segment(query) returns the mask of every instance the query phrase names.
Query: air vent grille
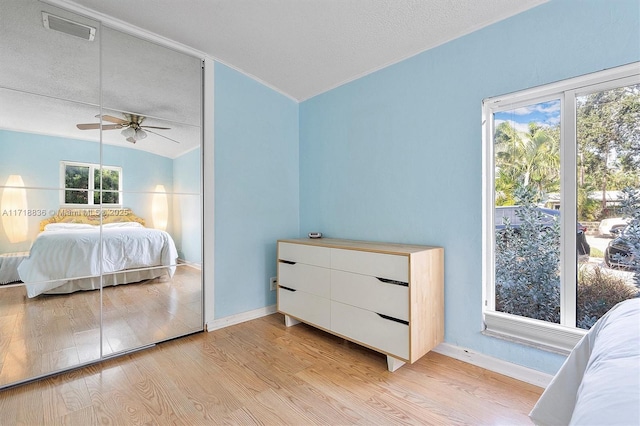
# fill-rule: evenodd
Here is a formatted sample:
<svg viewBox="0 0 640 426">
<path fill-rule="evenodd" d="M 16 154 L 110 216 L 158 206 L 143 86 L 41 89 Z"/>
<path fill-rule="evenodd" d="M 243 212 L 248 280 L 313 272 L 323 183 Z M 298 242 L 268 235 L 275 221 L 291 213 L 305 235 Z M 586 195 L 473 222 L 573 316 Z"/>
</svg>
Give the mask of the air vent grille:
<svg viewBox="0 0 640 426">
<path fill-rule="evenodd" d="M 96 32 L 96 28 L 53 15 L 43 11 L 42 14 L 43 23 L 45 28 L 61 32 L 90 41 L 94 40 Z"/>
</svg>

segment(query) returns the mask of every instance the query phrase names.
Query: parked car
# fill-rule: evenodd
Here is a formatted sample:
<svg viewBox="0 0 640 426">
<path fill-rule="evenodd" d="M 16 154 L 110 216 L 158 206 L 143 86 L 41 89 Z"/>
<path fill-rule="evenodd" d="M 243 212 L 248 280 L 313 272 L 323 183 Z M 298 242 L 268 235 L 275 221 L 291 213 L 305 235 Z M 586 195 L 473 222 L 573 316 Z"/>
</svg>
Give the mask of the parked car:
<svg viewBox="0 0 640 426">
<path fill-rule="evenodd" d="M 615 237 L 620 231 L 626 227 L 628 220 L 620 217 L 611 218 L 603 219 L 600 223 L 598 229 L 600 235 L 607 237 Z"/>
<path fill-rule="evenodd" d="M 629 264 L 633 256 L 627 230 L 628 226 L 621 231 L 616 232 L 617 236 L 609 242 L 604 254 L 604 262 L 609 268 L 627 270 L 633 270 L 634 268 Z"/>
<path fill-rule="evenodd" d="M 500 206 L 495 208 L 495 227 L 497 231 L 505 228 L 504 222 L 504 218 L 508 218 L 512 228 L 517 229 L 521 227 L 521 219 L 516 214 L 516 210 L 521 206 Z M 586 262 L 589 260 L 590 252 L 590 246 L 587 241 L 585 232 L 586 232 L 587 227 L 577 222 L 576 239 L 578 259 L 581 262 Z M 543 214 L 543 224 L 547 224 L 551 226 L 555 220 L 559 219 L 560 211 L 558 210 L 538 207 L 537 209 Z"/>
</svg>

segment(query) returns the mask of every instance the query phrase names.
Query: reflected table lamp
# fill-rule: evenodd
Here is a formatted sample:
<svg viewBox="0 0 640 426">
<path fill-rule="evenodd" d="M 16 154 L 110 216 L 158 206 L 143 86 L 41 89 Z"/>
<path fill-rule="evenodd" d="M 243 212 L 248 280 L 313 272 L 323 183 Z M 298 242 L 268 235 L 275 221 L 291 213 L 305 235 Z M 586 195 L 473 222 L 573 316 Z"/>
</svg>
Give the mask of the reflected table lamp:
<svg viewBox="0 0 640 426">
<path fill-rule="evenodd" d="M 157 185 L 154 192 L 152 202 L 152 217 L 154 228 L 161 230 L 166 230 L 168 218 L 168 206 L 167 197 L 165 189 L 163 185 Z"/>
<path fill-rule="evenodd" d="M 26 190 L 22 179 L 20 175 L 10 175 L 7 181 L 0 200 L 0 204 L 2 220 L 2 225 L 10 243 L 18 243 L 26 240 L 28 231 L 28 221 L 27 210 L 28 208 Z"/>
</svg>

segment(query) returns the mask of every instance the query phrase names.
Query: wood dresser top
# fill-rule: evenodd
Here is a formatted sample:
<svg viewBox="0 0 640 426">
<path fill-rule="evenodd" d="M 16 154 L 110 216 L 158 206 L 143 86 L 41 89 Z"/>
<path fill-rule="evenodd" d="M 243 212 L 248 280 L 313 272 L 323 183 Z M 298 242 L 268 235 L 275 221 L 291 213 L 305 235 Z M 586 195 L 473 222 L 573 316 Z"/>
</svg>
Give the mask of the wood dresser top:
<svg viewBox="0 0 640 426">
<path fill-rule="evenodd" d="M 393 254 L 408 254 L 420 252 L 427 250 L 434 250 L 441 249 L 441 247 L 418 245 L 391 243 L 341 239 L 323 238 L 314 239 L 308 238 L 303 238 L 299 239 L 280 239 L 278 242 L 301 244 L 324 247 L 333 248 L 355 250 Z"/>
</svg>

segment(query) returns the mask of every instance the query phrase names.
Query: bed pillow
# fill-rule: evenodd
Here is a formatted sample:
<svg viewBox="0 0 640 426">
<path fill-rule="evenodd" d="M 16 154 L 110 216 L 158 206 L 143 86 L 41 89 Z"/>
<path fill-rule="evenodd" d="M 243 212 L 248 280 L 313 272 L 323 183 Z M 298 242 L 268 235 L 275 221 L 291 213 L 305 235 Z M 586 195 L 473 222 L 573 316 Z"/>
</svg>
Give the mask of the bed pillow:
<svg viewBox="0 0 640 426">
<path fill-rule="evenodd" d="M 88 224 L 76 223 L 51 223 L 44 226 L 44 231 L 58 231 L 67 230 L 96 229 L 96 227 L 92 225 Z"/>
<path fill-rule="evenodd" d="M 141 224 L 136 222 L 116 222 L 112 223 L 104 224 L 102 226 L 105 228 L 138 228 L 138 227 L 142 228 L 145 227 Z"/>
</svg>

